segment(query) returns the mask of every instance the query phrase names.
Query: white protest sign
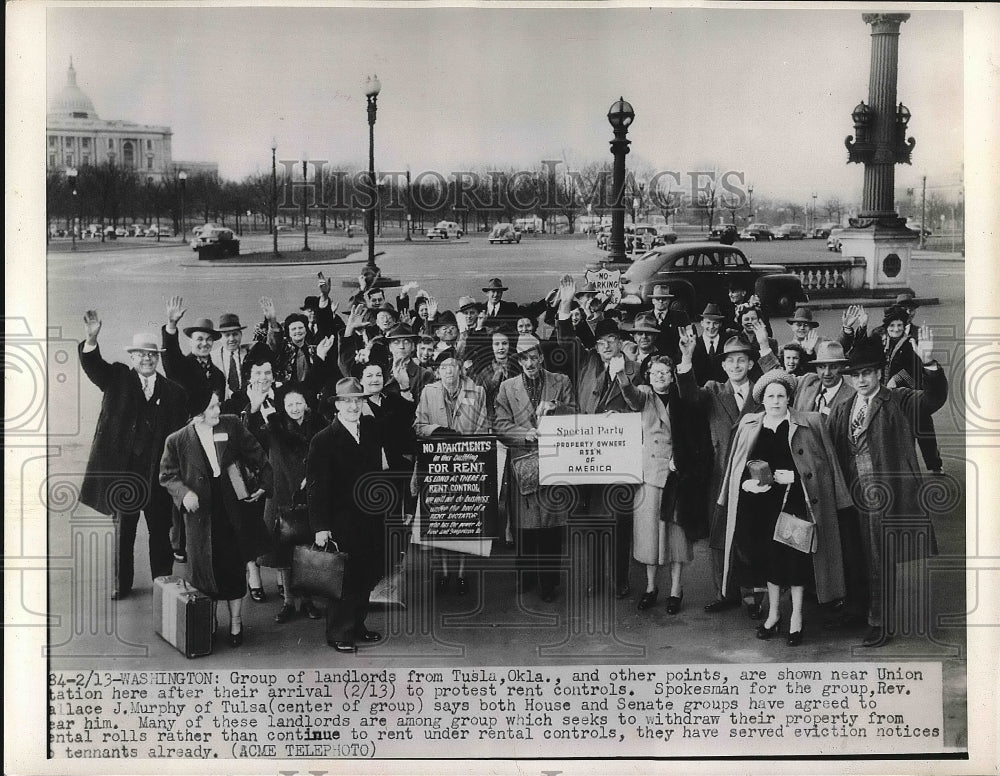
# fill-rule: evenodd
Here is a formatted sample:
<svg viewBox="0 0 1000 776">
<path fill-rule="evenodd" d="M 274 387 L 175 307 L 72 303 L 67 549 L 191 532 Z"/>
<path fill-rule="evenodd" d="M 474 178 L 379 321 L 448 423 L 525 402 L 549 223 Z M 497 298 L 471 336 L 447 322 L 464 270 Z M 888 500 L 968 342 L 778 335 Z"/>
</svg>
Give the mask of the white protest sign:
<svg viewBox="0 0 1000 776">
<path fill-rule="evenodd" d="M 621 285 L 621 271 L 603 268 L 599 270 L 587 270 L 585 274 L 586 281 L 594 285 L 598 293 L 608 298 L 612 304 L 616 304 L 620 302 L 622 296 Z"/>
<path fill-rule="evenodd" d="M 578 484 L 640 483 L 642 479 L 642 431 L 640 413 L 611 413 L 607 414 L 546 416 L 539 419 L 539 485 Z"/>
</svg>

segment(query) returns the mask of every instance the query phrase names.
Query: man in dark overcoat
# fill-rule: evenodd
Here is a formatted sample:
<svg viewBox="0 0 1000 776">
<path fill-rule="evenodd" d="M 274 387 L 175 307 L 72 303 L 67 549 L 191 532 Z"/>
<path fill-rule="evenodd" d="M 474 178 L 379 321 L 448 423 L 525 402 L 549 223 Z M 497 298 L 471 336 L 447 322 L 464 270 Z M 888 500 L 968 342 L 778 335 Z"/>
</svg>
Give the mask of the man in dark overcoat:
<svg viewBox="0 0 1000 776">
<path fill-rule="evenodd" d="M 86 337 L 79 347 L 81 365 L 86 375 L 103 393 L 102 405 L 81 490 L 81 502 L 101 513 L 112 514 L 116 530 L 114 599 L 126 598 L 132 589 L 134 572 L 134 545 L 140 510 L 145 517 L 149 536 L 149 558 L 152 577 L 170 575 L 174 566 L 170 538 L 172 515 L 170 496 L 158 483 L 158 468 L 166 437 L 186 422 L 185 393 L 179 385 L 156 373 L 161 352 L 154 335 L 137 334 L 127 349 L 132 365 L 105 362 L 98 345 L 101 322 L 96 311 L 88 310 L 84 316 Z"/>
<path fill-rule="evenodd" d="M 359 645 L 373 644 L 382 640 L 382 635 L 367 628 L 365 623 L 371 591 L 387 571 L 385 514 L 388 510 L 384 504 L 376 505 L 383 488 L 392 488 L 385 451 L 375 419 L 362 414 L 365 397 L 364 388 L 356 378 L 344 378 L 337 382 L 334 399 L 338 417 L 312 439 L 307 460 L 307 485 L 310 521 L 317 546 L 332 540 L 349 556 L 345 573 L 342 598 L 327 607 L 326 642 L 339 652 L 353 653 Z"/>
</svg>

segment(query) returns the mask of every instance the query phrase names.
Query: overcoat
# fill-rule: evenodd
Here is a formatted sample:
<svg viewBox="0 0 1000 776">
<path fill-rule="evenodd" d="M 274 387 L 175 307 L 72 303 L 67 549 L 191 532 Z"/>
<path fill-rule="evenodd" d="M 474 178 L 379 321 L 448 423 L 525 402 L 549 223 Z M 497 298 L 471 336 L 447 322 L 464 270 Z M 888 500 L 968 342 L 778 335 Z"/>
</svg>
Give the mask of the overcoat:
<svg viewBox="0 0 1000 776">
<path fill-rule="evenodd" d="M 490 432 L 486 404 L 485 390 L 468 377 L 461 380 L 455 414 L 449 427 L 444 397 L 444 389 L 440 380 L 424 387 L 417 407 L 414 426 L 417 437 L 429 437 L 440 427 L 448 427 L 460 434 L 484 434 Z"/>
<path fill-rule="evenodd" d="M 816 398 L 822 386 L 819 376 L 814 373 L 808 373 L 800 377 L 796 386 L 793 406 L 797 411 L 812 412 L 815 404 Z M 834 397 L 830 409 L 846 402 L 851 404 L 855 395 L 855 390 L 848 382 L 847 378 L 842 378 L 842 383 Z"/>
<path fill-rule="evenodd" d="M 108 496 L 117 492 L 120 496 L 135 489 L 133 483 L 123 482 L 128 472 L 140 403 L 145 401 L 140 379 L 136 372 L 124 363 L 109 363 L 103 359 L 99 347 L 85 353 L 81 342 L 79 348 L 81 365 L 86 375 L 104 393 L 81 490 L 80 501 L 103 515 L 117 511 Z M 158 374 L 156 378 L 153 397 L 154 429 L 147 470 L 141 473 L 149 492 L 158 485 L 159 463 L 167 436 L 185 424 L 187 418 L 185 393 L 180 385 Z M 127 511 L 140 511 L 142 503 Z"/>
<path fill-rule="evenodd" d="M 299 493 L 306 476 L 306 461 L 311 440 L 326 425 L 320 417 L 308 409 L 300 426 L 279 411 L 269 416 L 265 431 L 265 447 L 273 474 L 273 490 L 265 505 L 264 522 L 269 529 L 273 527 L 278 509 L 292 506 L 298 494 L 301 503 L 305 501 L 305 492 Z"/>
<path fill-rule="evenodd" d="M 851 496 L 837 460 L 833 444 L 822 414 L 789 410 L 789 443 L 797 472 L 804 488 L 807 506 L 816 525 L 817 549 L 812 557 L 817 596 L 821 603 L 844 597 L 844 568 L 837 510 L 851 507 Z M 742 476 L 750 452 L 753 448 L 763 426 L 764 412 L 757 412 L 743 417 L 737 427 L 717 504 L 726 509 L 725 538 L 725 562 L 723 574 L 723 589 L 727 589 Z"/>
<path fill-rule="evenodd" d="M 572 325 L 568 319 L 558 319 L 556 329 L 559 346 L 567 361 L 567 369 L 562 371 L 568 374 L 576 390 L 576 396 L 580 412 L 584 414 L 593 414 L 606 411 L 628 412 L 632 410 L 625 401 L 620 385 L 626 379 L 638 382 L 637 363 L 623 354 L 625 363 L 623 374 L 613 381 L 606 396 L 603 392 L 604 382 L 607 366 L 596 350 L 587 348 L 575 334 Z"/>
<path fill-rule="evenodd" d="M 212 500 L 212 470 L 193 424 L 189 423 L 168 437 L 160 464 L 160 482 L 170 494 L 176 507 L 184 516 L 192 585 L 211 596 L 217 590 L 212 563 L 212 510 L 217 507 Z M 254 559 L 269 549 L 268 537 L 254 504 L 243 503 L 238 500 L 226 472 L 228 466 L 238 460 L 257 472 L 257 486 L 265 491 L 265 497 L 272 492 L 273 480 L 271 467 L 261 446 L 235 415 L 221 415 L 218 423 L 212 430 L 221 471 L 219 482 L 226 513 L 237 537 L 238 547 L 231 548 L 244 562 Z M 194 513 L 183 509 L 183 498 L 191 490 L 198 496 L 199 508 Z"/>
<path fill-rule="evenodd" d="M 226 383 L 224 374 L 213 362 L 210 355 L 207 380 L 206 373 L 193 353 L 184 355 L 180 349 L 178 332 L 169 333 L 165 326 L 161 326 L 161 331 L 163 352 L 161 361 L 164 372 L 168 378 L 180 384 L 185 391 L 190 393 L 197 387 L 207 382 L 212 391 L 218 393 L 221 398 L 225 396 Z"/>
</svg>

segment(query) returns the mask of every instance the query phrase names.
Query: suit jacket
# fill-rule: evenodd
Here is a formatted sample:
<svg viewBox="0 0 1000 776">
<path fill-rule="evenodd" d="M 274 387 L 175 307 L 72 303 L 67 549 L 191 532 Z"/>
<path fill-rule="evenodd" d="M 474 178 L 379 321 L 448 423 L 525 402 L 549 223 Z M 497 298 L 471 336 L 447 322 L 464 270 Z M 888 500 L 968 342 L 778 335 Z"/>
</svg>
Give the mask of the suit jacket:
<svg viewBox="0 0 1000 776">
<path fill-rule="evenodd" d="M 221 401 L 228 399 L 233 395 L 233 391 L 229 388 L 229 372 L 231 365 L 230 351 L 223 346 L 213 350 L 210 357 L 212 362 L 223 374 L 225 387 L 225 395 L 221 397 Z M 247 369 L 245 364 L 250 348 L 249 344 L 241 344 L 235 354 L 237 370 L 236 375 L 241 389 L 245 387 Z"/>
<path fill-rule="evenodd" d="M 191 490 L 198 496 L 199 508 L 194 512 L 185 512 L 187 546 L 193 586 L 209 594 L 217 590 L 212 563 L 212 514 L 220 507 L 212 499 L 212 469 L 193 424 L 187 424 L 167 437 L 160 465 L 159 482 L 169 492 L 177 509 L 183 512 L 183 498 Z M 267 551 L 267 535 L 260 518 L 258 505 L 238 501 L 227 474 L 227 466 L 239 461 L 257 473 L 257 484 L 269 496 L 273 487 L 272 469 L 263 448 L 234 415 L 222 415 L 212 431 L 221 472 L 219 482 L 224 509 L 235 532 L 239 546 L 231 549 L 245 562 Z"/>
<path fill-rule="evenodd" d="M 528 443 L 525 439 L 525 434 L 538 429 L 538 419 L 532 407 L 522 374 L 503 380 L 499 386 L 496 398 L 496 411 L 495 430 L 501 441 L 511 449 L 512 456 L 516 457 L 537 449 L 537 442 Z M 570 381 L 565 375 L 542 370 L 540 374 L 545 377 L 540 399 L 554 404 L 555 408 L 550 415 L 571 414 L 577 412 Z"/>
<path fill-rule="evenodd" d="M 441 428 L 448 428 L 460 434 L 482 434 L 489 433 L 489 423 L 484 389 L 468 378 L 462 378 L 454 417 L 449 425 L 444 397 L 444 388 L 440 381 L 426 386 L 422 392 L 417 408 L 414 425 L 417 437 L 428 437 Z"/>
<path fill-rule="evenodd" d="M 698 385 L 702 386 L 710 379 L 724 384 L 729 379 L 723 368 L 721 359 L 717 357 L 713 358 L 709 356 L 702 335 L 698 333 L 692 360 L 693 368 Z M 736 335 L 735 331 L 728 329 L 720 331 L 718 338 L 717 353 L 721 353 L 725 343 L 731 337 Z"/>
<path fill-rule="evenodd" d="M 103 393 L 101 408 L 80 493 L 81 502 L 103 514 L 121 511 L 137 512 L 144 507 L 154 488 L 158 488 L 158 468 L 165 440 L 169 434 L 184 425 L 187 419 L 185 392 L 180 386 L 158 373 L 152 398 L 152 441 L 140 471 L 132 458 L 138 416 L 145 399 L 140 378 L 134 370 L 122 363 L 108 363 L 102 357 L 99 346 L 90 352 L 83 352 L 83 342 L 78 347 L 81 365 L 86 375 Z M 111 503 L 129 492 L 142 496 L 139 502 L 126 509 L 125 504 Z M 142 479 L 143 487 L 129 480 L 136 476 Z"/>
<path fill-rule="evenodd" d="M 819 376 L 813 372 L 799 378 L 796 388 L 793 409 L 803 412 L 813 412 L 816 399 L 822 386 Z M 830 412 L 835 407 L 845 402 L 852 402 L 856 393 L 854 388 L 849 385 L 846 378 L 842 378 L 842 383 L 837 392 L 830 407 Z"/>
<path fill-rule="evenodd" d="M 625 355 L 625 370 L 619 373 L 606 391 L 605 376 L 607 372 L 607 367 L 600 355 L 594 349 L 585 349 L 578 339 L 573 335 L 573 328 L 569 319 L 558 319 L 556 328 L 559 345 L 569 369 L 569 376 L 575 387 L 578 405 L 582 414 L 592 414 L 609 411 L 622 412 L 632 411 L 625 400 L 621 387 L 623 381 L 638 381 L 636 363 Z"/>
<path fill-rule="evenodd" d="M 196 387 L 206 383 L 206 373 L 194 354 L 185 355 L 180 351 L 178 332 L 171 334 L 167 332 L 166 326 L 161 326 L 163 352 L 161 360 L 164 371 L 167 377 L 181 385 L 189 395 Z M 214 363 L 210 363 L 207 381 L 211 389 L 222 397 L 225 393 L 225 378 L 222 372 Z"/>
<path fill-rule="evenodd" d="M 812 556 L 817 595 L 821 603 L 844 597 L 844 570 L 837 510 L 851 507 L 851 495 L 838 463 L 827 425 L 819 413 L 793 411 L 789 412 L 789 442 L 797 475 L 794 487 L 803 487 L 809 515 L 798 515 L 816 524 L 817 550 Z M 723 589 L 727 588 L 732 547 L 736 531 L 737 511 L 744 471 L 750 454 L 763 426 L 764 412 L 756 412 L 742 417 L 737 427 L 724 479 L 718 497 L 718 505 L 726 507 L 725 560 L 723 576 Z"/>
<path fill-rule="evenodd" d="M 501 300 L 499 304 L 499 311 L 494 315 L 487 317 L 486 326 L 490 328 L 506 325 L 511 326 L 514 324 L 521 313 L 521 309 L 519 305 L 511 301 Z M 484 302 L 484 309 L 488 309 L 488 302 Z"/>
</svg>

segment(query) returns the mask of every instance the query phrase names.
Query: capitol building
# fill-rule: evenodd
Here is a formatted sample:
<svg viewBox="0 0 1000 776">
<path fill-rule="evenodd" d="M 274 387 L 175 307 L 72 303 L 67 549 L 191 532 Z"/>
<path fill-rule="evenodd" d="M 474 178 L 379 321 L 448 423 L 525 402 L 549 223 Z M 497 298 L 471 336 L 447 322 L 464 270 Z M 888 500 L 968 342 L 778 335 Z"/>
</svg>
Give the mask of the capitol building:
<svg viewBox="0 0 1000 776">
<path fill-rule="evenodd" d="M 218 175 L 218 164 L 202 162 L 180 162 L 173 160 L 171 148 L 172 129 L 168 126 L 146 125 L 120 120 L 106 120 L 99 117 L 92 101 L 77 84 L 77 76 L 71 58 L 65 87 L 49 100 L 46 121 L 47 143 L 47 171 L 107 163 L 118 164 L 135 171 L 142 180 L 156 184 L 180 169 L 186 170 L 189 174 L 205 172 Z"/>
</svg>

